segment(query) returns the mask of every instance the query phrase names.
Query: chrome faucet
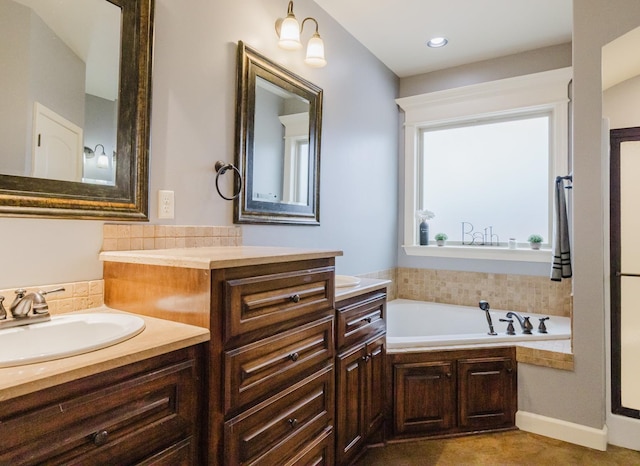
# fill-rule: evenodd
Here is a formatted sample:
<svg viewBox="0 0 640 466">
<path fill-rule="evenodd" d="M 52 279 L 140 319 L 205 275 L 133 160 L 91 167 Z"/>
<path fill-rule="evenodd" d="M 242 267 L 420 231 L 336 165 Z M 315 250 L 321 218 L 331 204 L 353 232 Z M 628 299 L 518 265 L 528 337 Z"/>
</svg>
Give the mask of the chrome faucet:
<svg viewBox="0 0 640 466">
<path fill-rule="evenodd" d="M 486 315 L 487 323 L 488 321 L 489 330 L 488 334 L 491 335 L 497 335 L 497 334 L 494 330 L 490 313 L 489 312 L 490 306 L 488 302 L 484 300 L 480 300 L 482 301 L 479 301 L 479 306 L 481 310 L 485 311 Z"/>
<path fill-rule="evenodd" d="M 24 289 L 15 290 L 16 296 L 9 308 L 12 318 L 7 320 L 7 313 L 3 306 L 4 297 L 0 295 L 0 328 L 7 328 L 50 320 L 49 308 L 45 298 L 45 295 L 66 290 L 62 287 L 53 290 L 33 292 L 28 292 Z"/>
<path fill-rule="evenodd" d="M 527 316 L 523 317 L 517 313 L 510 310 L 506 315 L 506 319 L 513 317 L 515 317 L 519 323 L 521 327 L 523 334 L 532 334 L 531 330 L 533 327 L 529 320 L 531 318 Z"/>
</svg>

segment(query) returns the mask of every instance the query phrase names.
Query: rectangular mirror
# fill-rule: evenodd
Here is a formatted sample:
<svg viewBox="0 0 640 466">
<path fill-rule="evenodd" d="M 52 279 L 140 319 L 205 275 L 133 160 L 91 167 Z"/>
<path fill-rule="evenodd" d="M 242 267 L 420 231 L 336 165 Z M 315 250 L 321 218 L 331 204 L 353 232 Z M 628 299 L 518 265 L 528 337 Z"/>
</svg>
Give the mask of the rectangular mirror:
<svg viewBox="0 0 640 466">
<path fill-rule="evenodd" d="M 241 191 L 234 204 L 234 223 L 298 224 L 319 225 L 320 138 L 322 113 L 322 89 L 272 62 L 239 41 L 238 48 L 236 126 L 236 165 L 242 174 L 244 182 Z"/>
<path fill-rule="evenodd" d="M 0 214 L 16 215 L 147 220 L 149 113 L 150 107 L 153 0 L 0 0 L 0 62 L 4 71 L 0 76 L 0 92 L 3 102 L 0 112 Z"/>
</svg>

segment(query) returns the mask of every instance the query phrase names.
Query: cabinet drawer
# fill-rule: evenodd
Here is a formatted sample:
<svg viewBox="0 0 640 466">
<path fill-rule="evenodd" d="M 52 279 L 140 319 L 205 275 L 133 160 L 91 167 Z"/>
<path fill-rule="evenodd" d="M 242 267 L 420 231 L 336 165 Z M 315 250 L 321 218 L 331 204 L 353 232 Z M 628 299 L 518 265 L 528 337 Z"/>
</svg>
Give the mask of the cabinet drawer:
<svg viewBox="0 0 640 466">
<path fill-rule="evenodd" d="M 333 399 L 334 376 L 333 367 L 329 366 L 313 375 L 289 387 L 273 397 L 257 405 L 231 420 L 225 423 L 225 464 L 241 465 L 248 464 L 284 464 L 312 446 L 317 439 L 333 432 L 334 397 Z"/>
<path fill-rule="evenodd" d="M 340 302 L 337 307 L 337 348 L 344 348 L 363 341 L 385 330 L 386 293 L 373 293 L 364 298 L 361 296 L 354 302 L 345 301 L 343 306 Z"/>
<path fill-rule="evenodd" d="M 0 416 L 0 436 L 2 443 L 0 450 L 0 464 L 22 465 L 45 464 L 131 464 L 141 461 L 194 434 L 194 424 L 198 394 L 193 380 L 196 376 L 194 360 L 187 360 L 170 365 L 154 368 L 150 371 L 109 385 L 110 375 L 93 376 L 90 380 L 104 378 L 103 388 L 89 390 L 83 394 L 59 398 L 56 391 L 65 391 L 65 386 L 53 388 L 41 393 L 41 399 L 56 400 L 39 404 L 17 413 Z M 187 443 L 187 448 L 193 449 L 192 443 Z"/>
<path fill-rule="evenodd" d="M 225 394 L 224 401 L 226 414 L 253 401 L 260 399 L 300 378 L 311 370 L 329 362 L 334 354 L 333 331 L 333 316 L 328 316 L 320 320 L 280 334 L 225 353 Z"/>
<path fill-rule="evenodd" d="M 296 320 L 333 309 L 334 299 L 334 267 L 323 267 L 314 269 L 294 271 L 255 277 L 227 280 L 224 285 L 225 309 L 225 343 L 244 333 L 263 331 L 261 336 L 267 336 L 266 327 L 274 326 L 274 331 L 283 329 L 287 326 L 295 325 Z"/>
</svg>

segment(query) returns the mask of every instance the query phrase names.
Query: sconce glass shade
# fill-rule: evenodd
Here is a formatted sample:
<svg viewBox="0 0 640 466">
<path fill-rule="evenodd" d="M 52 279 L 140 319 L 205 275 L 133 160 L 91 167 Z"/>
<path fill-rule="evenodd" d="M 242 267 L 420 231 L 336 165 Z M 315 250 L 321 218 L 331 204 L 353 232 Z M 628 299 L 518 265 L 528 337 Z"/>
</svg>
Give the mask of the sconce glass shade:
<svg viewBox="0 0 640 466">
<path fill-rule="evenodd" d="M 96 164 L 98 168 L 108 168 L 109 164 L 108 160 L 108 156 L 105 154 L 100 154 L 97 159 Z"/>
<path fill-rule="evenodd" d="M 279 40 L 278 45 L 282 48 L 288 50 L 299 50 L 302 46 L 300 39 L 300 30 L 298 22 L 294 15 L 288 15 L 282 22 L 280 26 Z"/>
<path fill-rule="evenodd" d="M 324 44 L 318 33 L 316 32 L 309 41 L 307 47 L 306 57 L 304 61 L 307 65 L 319 68 L 324 67 L 327 63 L 325 58 L 324 49 Z"/>
</svg>

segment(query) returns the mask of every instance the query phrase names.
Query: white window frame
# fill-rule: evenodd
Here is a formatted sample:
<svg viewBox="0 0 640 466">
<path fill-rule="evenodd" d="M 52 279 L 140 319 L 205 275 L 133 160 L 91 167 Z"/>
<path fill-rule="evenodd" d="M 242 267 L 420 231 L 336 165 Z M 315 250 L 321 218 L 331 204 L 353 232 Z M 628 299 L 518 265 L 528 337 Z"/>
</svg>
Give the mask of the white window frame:
<svg viewBox="0 0 640 466">
<path fill-rule="evenodd" d="M 420 135 L 422 129 L 465 122 L 475 118 L 496 118 L 524 112 L 547 111 L 551 113 L 550 149 L 550 180 L 557 176 L 565 176 L 568 172 L 568 88 L 572 75 L 572 67 L 549 71 L 398 99 L 395 101 L 405 113 L 405 128 L 404 237 L 403 248 L 407 255 L 526 261 L 531 262 L 548 262 L 551 258 L 551 251 L 547 248 L 536 252 L 523 248 L 512 250 L 505 247 L 475 246 L 418 246 L 416 211 L 420 209 L 419 191 Z M 553 212 L 553 201 L 552 182 L 549 188 L 550 210 L 550 226 Z"/>
</svg>

